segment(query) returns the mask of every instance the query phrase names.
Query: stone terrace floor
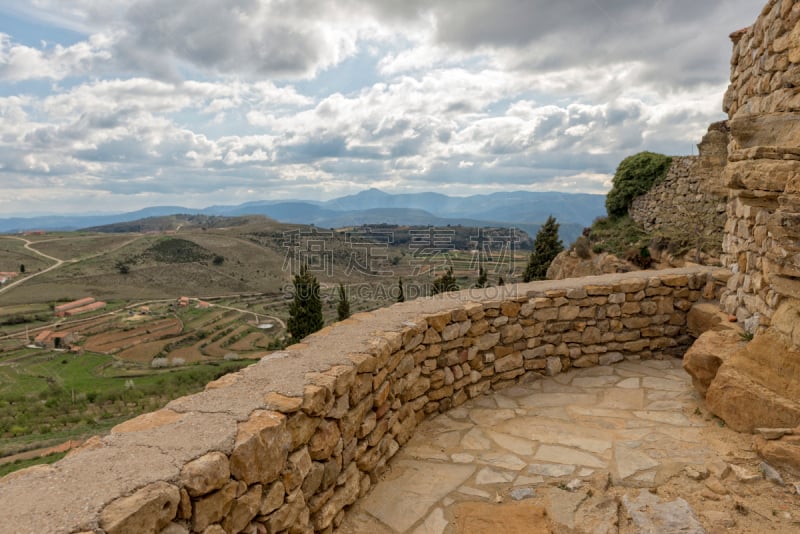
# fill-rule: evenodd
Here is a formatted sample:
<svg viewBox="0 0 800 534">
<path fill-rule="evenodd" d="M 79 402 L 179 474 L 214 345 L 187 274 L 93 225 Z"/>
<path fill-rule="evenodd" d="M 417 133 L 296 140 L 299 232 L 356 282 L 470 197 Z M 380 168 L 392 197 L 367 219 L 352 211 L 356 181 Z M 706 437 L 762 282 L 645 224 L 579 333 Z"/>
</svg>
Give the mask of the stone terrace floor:
<svg viewBox="0 0 800 534">
<path fill-rule="evenodd" d="M 419 424 L 413 438 L 395 455 L 382 479 L 350 510 L 337 531 L 348 534 L 422 534 L 538 532 L 638 532 L 653 528 L 652 532 L 800 532 L 800 499 L 792 482 L 780 487 L 759 477 L 757 456 L 749 449 L 750 438 L 720 427 L 722 422 L 707 415 L 678 359 L 667 361 L 623 362 L 615 365 L 576 370 L 509 388 L 471 401 Z"/>
</svg>

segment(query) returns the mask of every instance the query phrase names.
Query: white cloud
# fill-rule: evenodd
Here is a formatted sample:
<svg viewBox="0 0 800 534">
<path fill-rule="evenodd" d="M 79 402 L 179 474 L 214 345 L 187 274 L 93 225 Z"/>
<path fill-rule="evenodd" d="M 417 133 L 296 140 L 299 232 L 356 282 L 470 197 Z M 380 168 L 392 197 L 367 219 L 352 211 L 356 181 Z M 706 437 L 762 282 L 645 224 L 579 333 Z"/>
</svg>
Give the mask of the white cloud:
<svg viewBox="0 0 800 534">
<path fill-rule="evenodd" d="M 498 0 L 431 1 L 222 0 L 74 0 L 35 0 L 13 8 L 0 5 L 0 11 L 48 26 L 59 25 L 86 36 L 61 45 L 53 33 L 35 38 L 0 34 L 0 90 L 0 137 L 0 183 L 16 197 L 44 207 L 56 184 L 64 193 L 62 206 L 81 198 L 98 206 L 151 203 L 213 203 L 252 200 L 254 194 L 272 197 L 325 196 L 372 186 L 392 189 L 476 192 L 513 187 L 603 192 L 618 161 L 639 150 L 688 153 L 711 121 L 718 120 L 730 48 L 726 33 L 755 19 L 760 0 L 714 0 L 689 6 L 687 0 L 651 3 L 628 0 L 607 0 L 586 6 L 565 2 Z"/>
<path fill-rule="evenodd" d="M 14 43 L 9 35 L 0 32 L 0 80 L 15 81 L 38 79 L 60 80 L 67 77 L 86 74 L 99 65 L 111 59 L 111 53 L 109 49 L 110 39 L 102 34 L 93 35 L 90 39 L 66 47 L 59 44 L 50 46 L 45 43 L 39 49 Z"/>
</svg>

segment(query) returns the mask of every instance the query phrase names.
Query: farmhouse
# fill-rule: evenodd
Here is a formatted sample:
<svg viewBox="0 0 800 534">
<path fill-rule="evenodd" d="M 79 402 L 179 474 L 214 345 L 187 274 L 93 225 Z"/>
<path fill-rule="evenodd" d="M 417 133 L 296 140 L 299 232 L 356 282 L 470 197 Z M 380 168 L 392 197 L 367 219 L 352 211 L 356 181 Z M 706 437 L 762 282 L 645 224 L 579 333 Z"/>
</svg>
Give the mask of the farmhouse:
<svg viewBox="0 0 800 534">
<path fill-rule="evenodd" d="M 44 330 L 37 335 L 34 340 L 34 345 L 43 348 L 59 349 L 68 348 L 79 338 L 75 332 L 54 332 L 50 330 Z"/>
<path fill-rule="evenodd" d="M 80 307 L 67 310 L 62 313 L 66 316 L 72 316 L 90 312 L 105 308 L 107 302 L 100 301 L 96 301 Z"/>
<path fill-rule="evenodd" d="M 92 297 L 87 297 L 80 299 L 56 306 L 55 305 L 54 311 L 56 316 L 61 317 L 65 316 L 67 311 L 79 308 L 86 306 L 95 302 L 95 299 Z"/>
<path fill-rule="evenodd" d="M 178 306 L 183 307 L 187 307 L 189 304 L 189 297 L 183 296 L 181 296 L 178 300 Z"/>
</svg>

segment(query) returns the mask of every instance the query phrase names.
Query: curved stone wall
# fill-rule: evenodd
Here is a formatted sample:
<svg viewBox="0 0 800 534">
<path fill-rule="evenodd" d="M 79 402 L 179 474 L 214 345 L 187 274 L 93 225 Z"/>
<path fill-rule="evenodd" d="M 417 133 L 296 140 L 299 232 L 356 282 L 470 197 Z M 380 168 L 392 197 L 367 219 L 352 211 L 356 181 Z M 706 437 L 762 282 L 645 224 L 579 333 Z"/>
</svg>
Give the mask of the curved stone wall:
<svg viewBox="0 0 800 534">
<path fill-rule="evenodd" d="M 0 481 L 0 500 L 4 508 L 0 532 L 27 533 L 105 532 L 110 534 L 147 532 L 220 534 L 224 533 L 329 532 L 342 520 L 346 508 L 366 493 L 425 416 L 450 409 L 471 398 L 515 383 L 577 367 L 609 364 L 628 358 L 659 358 L 682 354 L 690 340 L 686 332 L 686 313 L 700 297 L 713 297 L 718 282 L 710 270 L 697 268 L 630 273 L 464 291 L 405 303 L 357 316 L 325 329 L 284 351 L 269 355 L 255 365 L 210 384 L 204 392 L 172 401 L 166 408 L 123 423 L 52 466 L 40 466 L 15 473 Z"/>
</svg>

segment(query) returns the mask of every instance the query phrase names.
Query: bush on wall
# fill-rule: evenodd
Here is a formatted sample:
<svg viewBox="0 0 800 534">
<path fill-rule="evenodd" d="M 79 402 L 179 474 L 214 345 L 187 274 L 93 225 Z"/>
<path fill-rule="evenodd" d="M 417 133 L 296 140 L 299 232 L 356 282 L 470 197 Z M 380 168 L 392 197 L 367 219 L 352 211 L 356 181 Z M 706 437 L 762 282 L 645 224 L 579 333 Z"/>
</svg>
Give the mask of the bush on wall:
<svg viewBox="0 0 800 534">
<path fill-rule="evenodd" d="M 606 208 L 609 216 L 617 217 L 626 215 L 634 198 L 648 192 L 651 188 L 665 177 L 673 159 L 664 155 L 651 152 L 641 152 L 625 159 L 620 163 L 614 175 L 612 188 L 606 198 Z"/>
</svg>

